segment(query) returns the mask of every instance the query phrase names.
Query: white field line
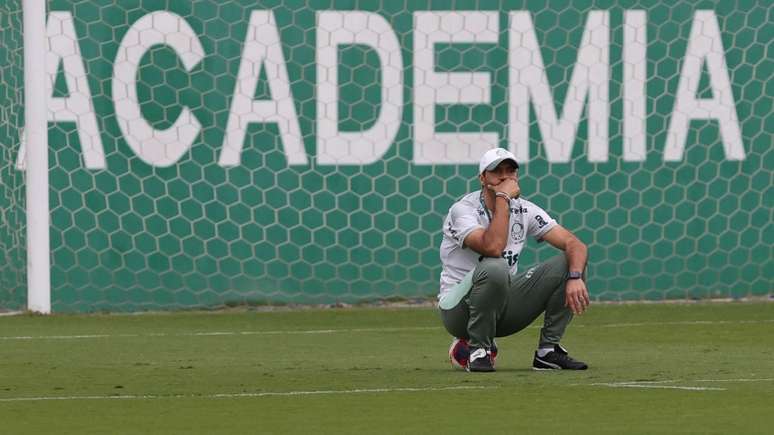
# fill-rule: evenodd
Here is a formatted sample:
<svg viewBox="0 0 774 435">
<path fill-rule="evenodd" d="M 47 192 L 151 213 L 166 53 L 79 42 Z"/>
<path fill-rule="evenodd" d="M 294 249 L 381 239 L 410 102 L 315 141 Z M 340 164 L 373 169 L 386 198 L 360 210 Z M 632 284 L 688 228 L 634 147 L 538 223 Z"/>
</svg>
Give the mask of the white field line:
<svg viewBox="0 0 774 435">
<path fill-rule="evenodd" d="M 146 394 L 136 395 L 94 395 L 72 396 L 45 396 L 0 398 L 0 403 L 17 402 L 62 401 L 91 400 L 147 400 L 170 399 L 228 399 L 305 396 L 327 395 L 372 394 L 410 392 L 426 392 L 460 390 L 478 390 L 499 388 L 496 386 L 454 386 L 450 387 L 426 387 L 382 388 L 339 390 L 323 390 L 272 392 L 240 393 L 223 393 L 199 395 L 193 394 L 159 395 Z M 601 386 L 616 388 L 671 389 L 695 391 L 725 391 L 727 388 L 668 385 L 661 385 L 666 383 L 683 382 L 739 382 L 774 381 L 774 378 L 748 379 L 725 379 L 685 381 L 674 380 L 652 381 L 634 381 L 610 383 L 575 384 L 572 385 Z"/>
<path fill-rule="evenodd" d="M 698 325 L 716 325 L 739 324 L 751 324 L 774 323 L 774 319 L 760 319 L 756 320 L 718 320 L 696 321 L 683 321 L 661 322 L 632 322 L 616 323 L 596 325 L 575 325 L 572 327 L 592 327 L 613 328 L 630 327 L 653 326 Z"/>
<path fill-rule="evenodd" d="M 198 332 L 166 333 L 161 332 L 140 334 L 83 334 L 79 335 L 7 336 L 0 336 L 0 341 L 25 340 L 68 340 L 114 338 L 188 336 L 198 337 L 219 336 L 277 335 L 335 334 L 342 333 L 397 332 L 443 330 L 443 326 L 415 326 L 411 327 L 356 328 L 340 329 L 285 330 L 249 331 L 220 331 Z M 760 320 L 712 321 L 689 321 L 616 323 L 593 325 L 573 325 L 573 328 L 609 328 L 642 327 L 706 325 L 753 324 L 767 324 L 774 323 L 774 319 L 758 319 Z M 541 325 L 533 325 L 528 329 L 539 329 Z"/>
<path fill-rule="evenodd" d="M 99 338 L 122 337 L 130 337 L 138 335 L 128 334 L 113 335 L 105 334 L 91 334 L 87 335 L 63 335 L 41 336 L 14 336 L 0 337 L 0 340 L 34 340 L 39 339 L 62 340 L 87 339 Z"/>
<path fill-rule="evenodd" d="M 694 383 L 733 383 L 756 382 L 769 382 L 774 381 L 774 378 L 737 378 L 733 379 L 709 379 L 687 380 L 669 380 L 647 381 L 631 381 L 584 384 L 575 384 L 573 385 L 601 386 L 615 388 L 633 388 L 672 389 L 698 391 L 725 391 L 727 388 L 715 387 L 706 387 L 679 385 L 665 385 L 663 384 L 685 383 L 689 384 Z"/>
<path fill-rule="evenodd" d="M 292 335 L 350 333 L 371 332 L 392 332 L 434 330 L 443 329 L 439 326 L 431 327 L 396 327 L 374 328 L 329 329 L 309 330 L 279 330 L 257 331 L 221 331 L 199 332 L 165 333 L 123 334 L 101 334 L 67 335 L 29 336 L 0 336 L 0 340 L 69 340 L 86 339 L 109 338 L 155 337 L 166 337 L 173 336 L 177 337 L 186 336 L 198 337 L 217 336 L 236 336 L 259 335 Z"/>
<path fill-rule="evenodd" d="M 353 333 L 366 332 L 395 332 L 410 331 L 433 330 L 441 329 L 441 326 L 429 326 L 425 327 L 395 327 L 373 328 L 328 329 L 312 330 L 287 330 L 265 331 L 247 331 L 231 332 L 227 331 L 221 332 L 208 332 L 186 333 L 177 334 L 175 335 L 196 336 L 239 335 L 272 335 L 315 334 Z"/>
<path fill-rule="evenodd" d="M 742 378 L 738 379 L 704 379 L 694 380 L 690 382 L 706 382 L 710 383 L 719 382 L 769 382 L 774 381 L 774 378 L 757 378 L 759 379 L 751 378 Z"/>
<path fill-rule="evenodd" d="M 615 388 L 631 388 L 654 389 L 674 389 L 679 390 L 702 391 L 725 391 L 727 388 L 709 387 L 681 386 L 673 385 L 640 384 L 635 383 L 594 383 L 588 385 L 595 386 L 601 386 Z"/>
<path fill-rule="evenodd" d="M 498 388 L 494 386 L 453 386 L 451 387 L 375 388 L 340 390 L 322 390 L 300 391 L 241 393 L 223 393 L 198 395 L 194 394 L 154 395 L 150 394 L 144 395 L 95 395 L 73 396 L 45 396 L 0 398 L 0 402 L 70 401 L 81 400 L 143 400 L 166 399 L 229 399 L 275 397 L 302 396 L 330 395 L 365 394 L 400 393 L 405 392 L 427 392 L 457 390 L 477 390 Z"/>
</svg>

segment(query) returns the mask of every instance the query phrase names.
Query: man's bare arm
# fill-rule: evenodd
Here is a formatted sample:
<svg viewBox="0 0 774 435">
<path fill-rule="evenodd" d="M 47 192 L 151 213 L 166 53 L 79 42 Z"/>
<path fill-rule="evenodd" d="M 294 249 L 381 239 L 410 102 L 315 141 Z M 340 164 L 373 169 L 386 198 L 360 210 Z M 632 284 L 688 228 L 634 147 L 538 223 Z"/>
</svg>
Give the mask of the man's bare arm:
<svg viewBox="0 0 774 435">
<path fill-rule="evenodd" d="M 494 212 L 489 227 L 485 229 L 474 230 L 464 239 L 464 245 L 472 249 L 482 255 L 490 257 L 500 257 L 507 244 L 509 228 L 508 228 L 510 217 L 510 199 L 519 197 L 521 193 L 517 178 L 514 174 L 494 185 L 488 184 L 486 187 L 488 195 L 494 198 Z"/>
<path fill-rule="evenodd" d="M 464 240 L 464 245 L 484 256 L 491 257 L 500 257 L 507 243 L 510 208 L 509 201 L 501 197 L 496 197 L 494 215 L 488 228 L 473 230 Z"/>
<path fill-rule="evenodd" d="M 588 256 L 586 245 L 569 231 L 558 225 L 546 233 L 542 238 L 553 246 L 564 251 L 567 259 L 569 271 L 578 272 L 584 272 Z M 573 279 L 567 281 L 565 289 L 565 306 L 568 306 L 574 314 L 582 314 L 590 304 L 590 299 L 586 285 L 583 279 Z"/>
<path fill-rule="evenodd" d="M 567 259 L 569 271 L 574 271 L 583 272 L 587 262 L 588 255 L 586 245 L 582 242 L 572 233 L 560 225 L 556 225 L 541 238 L 558 249 L 564 251 Z"/>
</svg>

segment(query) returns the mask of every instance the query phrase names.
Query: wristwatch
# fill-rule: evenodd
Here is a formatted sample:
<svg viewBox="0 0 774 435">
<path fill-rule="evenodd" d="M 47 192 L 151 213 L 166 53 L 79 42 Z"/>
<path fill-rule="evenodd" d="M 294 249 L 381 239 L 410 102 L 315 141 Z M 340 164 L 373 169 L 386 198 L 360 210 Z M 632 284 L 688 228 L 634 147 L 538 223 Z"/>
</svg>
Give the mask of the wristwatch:
<svg viewBox="0 0 774 435">
<path fill-rule="evenodd" d="M 582 277 L 582 272 L 575 271 L 571 271 L 569 272 L 568 273 L 567 280 L 581 279 Z"/>
</svg>

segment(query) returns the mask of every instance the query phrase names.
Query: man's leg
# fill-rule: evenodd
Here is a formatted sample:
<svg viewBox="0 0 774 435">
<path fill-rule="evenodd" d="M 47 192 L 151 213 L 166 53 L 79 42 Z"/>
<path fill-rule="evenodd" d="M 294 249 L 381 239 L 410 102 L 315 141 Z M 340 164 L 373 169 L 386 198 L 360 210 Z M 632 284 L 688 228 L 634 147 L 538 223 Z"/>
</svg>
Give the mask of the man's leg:
<svg viewBox="0 0 774 435">
<path fill-rule="evenodd" d="M 450 310 L 441 310 L 442 320 L 447 330 L 456 337 L 468 339 L 471 347 L 488 349 L 492 348 L 492 341 L 497 331 L 498 318 L 502 315 L 510 283 L 509 267 L 503 258 L 485 257 L 479 263 L 474 271 L 471 290 L 465 298 L 454 308 Z"/>
<path fill-rule="evenodd" d="M 518 332 L 531 324 L 541 313 L 545 312 L 544 325 L 540 333 L 539 347 L 544 347 L 559 344 L 567 326 L 572 319 L 573 315 L 570 309 L 565 306 L 565 287 L 567 272 L 567 263 L 564 255 L 558 255 L 544 262 L 511 279 L 511 284 L 508 292 L 505 310 L 497 325 L 497 336 L 506 336 Z"/>
<path fill-rule="evenodd" d="M 565 306 L 565 288 L 567 272 L 567 262 L 562 254 L 512 279 L 512 284 L 509 290 L 506 309 L 498 324 L 497 335 L 510 335 L 526 327 L 539 316 L 541 312 L 545 312 L 544 326 L 541 330 L 539 344 L 533 360 L 533 369 L 540 370 L 568 369 L 573 370 L 584 370 L 588 368 L 587 364 L 569 357 L 566 350 L 559 343 L 573 316 L 571 310 Z"/>
<path fill-rule="evenodd" d="M 507 262 L 501 258 L 488 257 L 481 260 L 473 275 L 473 285 L 468 296 L 468 301 L 470 316 L 468 324 L 469 342 L 471 347 L 490 349 L 497 330 L 497 321 L 504 308 L 510 282 L 510 275 Z"/>
</svg>

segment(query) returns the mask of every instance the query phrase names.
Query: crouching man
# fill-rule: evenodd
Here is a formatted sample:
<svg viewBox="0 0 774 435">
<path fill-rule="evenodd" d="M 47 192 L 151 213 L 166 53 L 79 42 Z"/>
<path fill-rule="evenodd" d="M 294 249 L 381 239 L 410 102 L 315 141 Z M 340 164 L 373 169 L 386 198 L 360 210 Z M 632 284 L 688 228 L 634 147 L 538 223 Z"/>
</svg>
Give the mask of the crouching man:
<svg viewBox="0 0 774 435">
<path fill-rule="evenodd" d="M 440 253 L 443 267 L 440 281 L 439 306 L 444 327 L 454 338 L 450 351 L 451 363 L 464 367 L 471 372 L 494 372 L 494 361 L 497 351 L 494 339 L 516 333 L 531 324 L 542 313 L 546 313 L 532 367 L 537 370 L 552 370 L 557 369 L 586 370 L 588 365 L 570 357 L 560 342 L 574 314 L 582 314 L 591 303 L 584 279 L 584 272 L 587 260 L 587 248 L 579 239 L 549 216 L 542 208 L 521 197 L 518 174 L 519 166 L 513 154 L 500 148 L 487 151 L 480 160 L 479 171 L 480 190 L 469 193 L 453 204 L 445 219 Z M 528 237 L 547 242 L 564 253 L 517 275 L 519 256 Z"/>
</svg>

